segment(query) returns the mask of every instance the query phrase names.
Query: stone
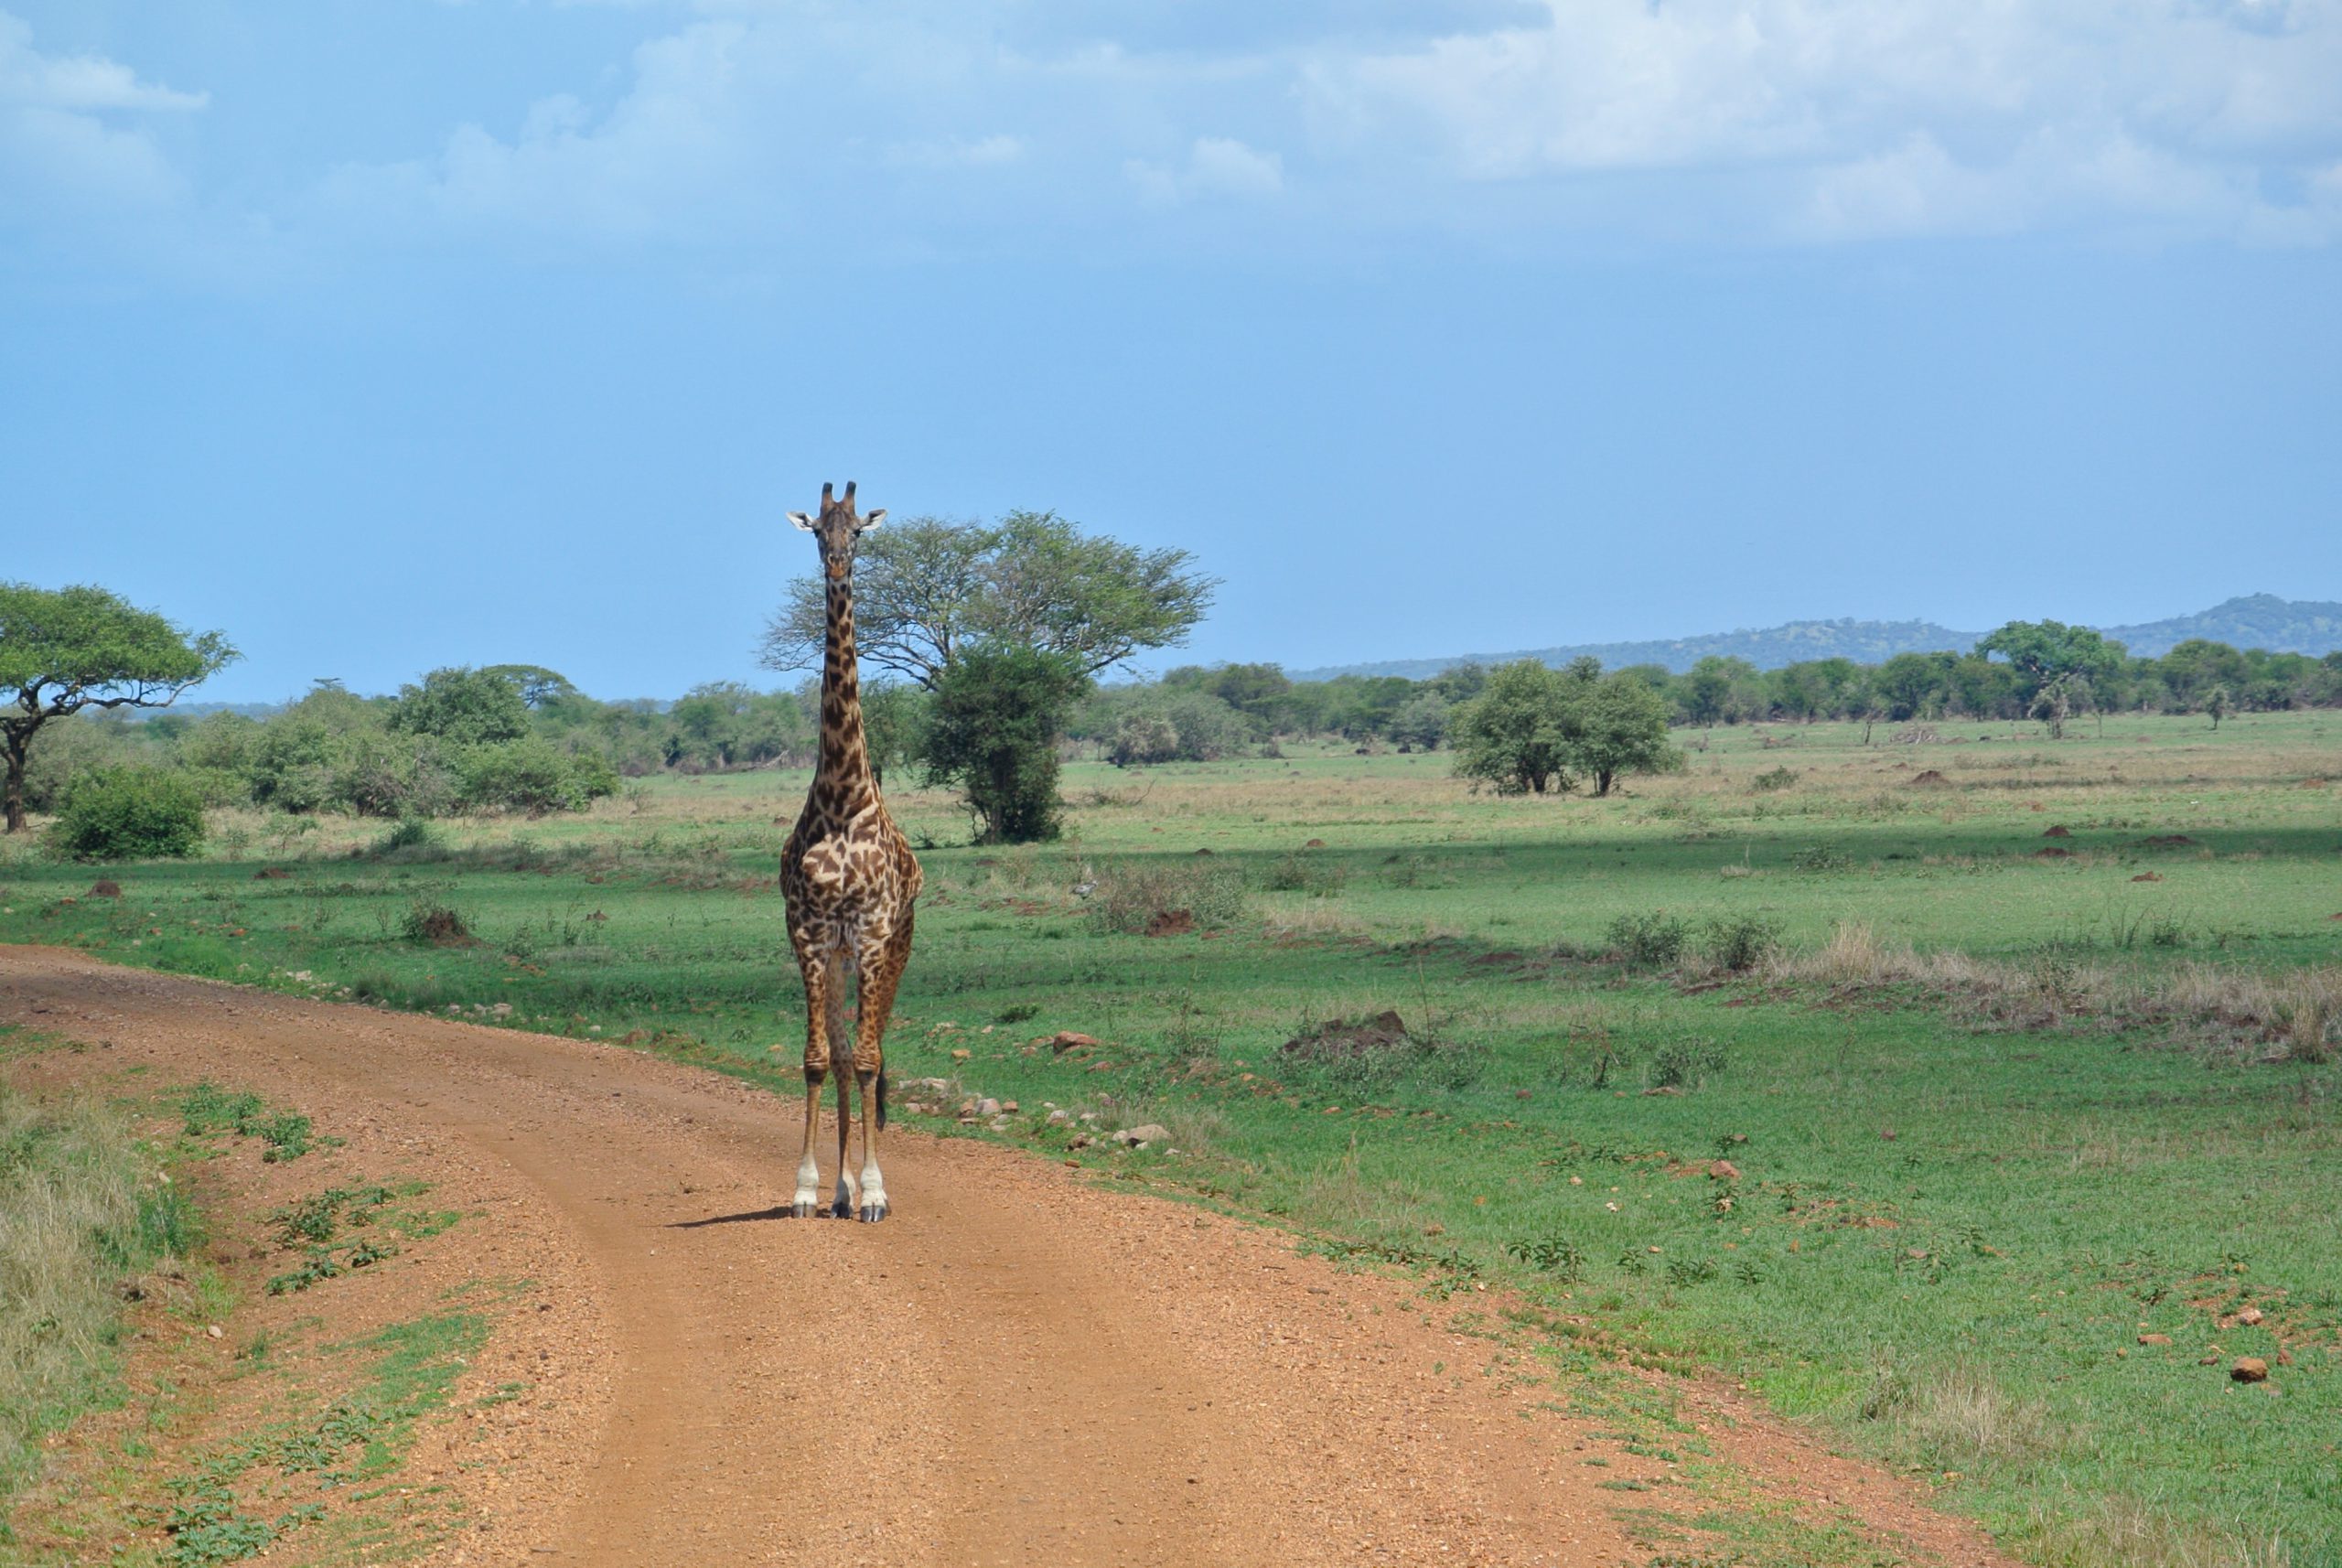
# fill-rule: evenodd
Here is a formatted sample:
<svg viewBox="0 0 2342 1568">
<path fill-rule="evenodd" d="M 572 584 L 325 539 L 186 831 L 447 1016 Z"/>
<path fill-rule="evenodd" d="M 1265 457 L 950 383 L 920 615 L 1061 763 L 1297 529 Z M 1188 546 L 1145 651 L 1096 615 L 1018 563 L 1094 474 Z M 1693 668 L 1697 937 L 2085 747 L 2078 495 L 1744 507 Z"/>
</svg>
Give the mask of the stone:
<svg viewBox="0 0 2342 1568">
<path fill-rule="evenodd" d="M 1095 1047 L 1101 1043 L 1096 1037 L 1079 1032 L 1068 1030 L 1059 1032 L 1052 1036 L 1046 1042 L 1053 1051 L 1061 1053 L 1073 1048 Z"/>
<path fill-rule="evenodd" d="M 1000 1114 L 1004 1108 L 1002 1102 L 995 1098 L 986 1097 L 976 1102 L 975 1113 L 984 1117 L 993 1117 Z"/>
<path fill-rule="evenodd" d="M 2248 1326 L 2257 1325 L 2262 1321 L 2265 1316 L 2261 1308 L 2248 1305 L 2240 1310 L 2237 1316 L 2240 1323 Z"/>
<path fill-rule="evenodd" d="M 2265 1381 L 2269 1374 L 2268 1363 L 2264 1359 L 2255 1357 L 2240 1357 L 2229 1369 L 2230 1380 L 2241 1383 L 2254 1383 Z"/>
<path fill-rule="evenodd" d="M 1727 1182 L 1735 1182 L 1740 1179 L 1741 1173 L 1730 1161 L 1718 1159 L 1711 1163 L 1708 1173 L 1712 1179 Z"/>
<path fill-rule="evenodd" d="M 1018 1112 L 1019 1104 L 1017 1101 L 1011 1099 L 1001 1101 L 1000 1107 L 1003 1112 L 1012 1113 Z"/>
<path fill-rule="evenodd" d="M 1061 1108 L 1048 1112 L 1047 1118 L 1047 1123 L 1051 1125 L 1063 1125 L 1072 1121 L 1070 1115 Z"/>
<path fill-rule="evenodd" d="M 1130 1137 L 1137 1142 L 1158 1142 L 1169 1138 L 1168 1129 L 1159 1124 L 1148 1123 L 1128 1131 Z"/>
<path fill-rule="evenodd" d="M 2139 1334 L 2136 1341 L 2142 1346 L 2167 1346 L 2173 1343 L 2170 1336 L 2162 1333 L 2150 1332 Z"/>
</svg>

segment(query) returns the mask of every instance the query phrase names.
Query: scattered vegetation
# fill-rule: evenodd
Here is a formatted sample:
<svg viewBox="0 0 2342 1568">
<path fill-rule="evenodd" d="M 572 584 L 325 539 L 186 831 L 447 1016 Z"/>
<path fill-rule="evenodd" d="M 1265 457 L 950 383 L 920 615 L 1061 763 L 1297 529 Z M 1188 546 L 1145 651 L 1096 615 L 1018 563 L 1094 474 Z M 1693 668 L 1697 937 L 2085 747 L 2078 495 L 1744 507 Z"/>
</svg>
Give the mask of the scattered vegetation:
<svg viewBox="0 0 2342 1568">
<path fill-rule="evenodd" d="M 143 1294 L 146 1275 L 174 1271 L 202 1239 L 196 1211 L 146 1155 L 124 1116 L 88 1099 L 45 1104 L 0 1083 L 0 1506 L 38 1469 L 42 1438 L 106 1401 L 118 1372 L 115 1349 L 127 1288 Z M 0 1546 L 9 1540 L 0 1522 Z"/>
<path fill-rule="evenodd" d="M 290 1110 L 270 1112 L 260 1096 L 250 1091 L 231 1091 L 205 1079 L 188 1092 L 181 1101 L 185 1133 L 192 1138 L 225 1134 L 260 1139 L 264 1145 L 263 1160 L 272 1163 L 298 1159 L 315 1145 L 312 1123 L 307 1116 Z"/>
</svg>

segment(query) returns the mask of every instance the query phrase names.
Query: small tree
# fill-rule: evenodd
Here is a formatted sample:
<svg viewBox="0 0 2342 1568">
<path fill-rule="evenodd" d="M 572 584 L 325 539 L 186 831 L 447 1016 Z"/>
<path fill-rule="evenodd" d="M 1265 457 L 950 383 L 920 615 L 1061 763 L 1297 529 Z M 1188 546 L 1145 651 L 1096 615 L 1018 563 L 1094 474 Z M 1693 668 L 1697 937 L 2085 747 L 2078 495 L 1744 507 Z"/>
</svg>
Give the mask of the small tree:
<svg viewBox="0 0 2342 1568">
<path fill-rule="evenodd" d="M 928 784 L 951 784 L 964 791 L 982 843 L 1020 843 L 1053 839 L 1060 832 L 1057 743 L 1071 707 L 1088 687 L 1087 677 L 1071 658 L 1019 644 L 1003 643 L 964 647 L 936 682 L 921 753 Z"/>
<path fill-rule="evenodd" d="M 1567 762 L 1570 737 L 1564 726 L 1568 678 L 1533 659 L 1506 663 L 1489 671 L 1480 695 L 1456 709 L 1447 727 L 1457 775 L 1492 784 L 1501 794 L 1544 793 L 1549 787 L 1570 788 Z"/>
<path fill-rule="evenodd" d="M 90 585 L 47 590 L 24 583 L 0 583 L 0 693 L 14 693 L 13 703 L 0 708 L 0 764 L 5 764 L 5 832 L 15 834 L 25 827 L 24 776 L 32 739 L 42 725 L 86 708 L 164 707 L 239 656 L 217 630 L 191 636 L 156 613 L 135 608 L 113 592 Z"/>
<path fill-rule="evenodd" d="M 1404 749 L 1434 751 L 1446 732 L 1449 706 L 1434 693 L 1427 690 L 1409 701 L 1393 714 L 1389 728 L 1391 739 Z"/>
<path fill-rule="evenodd" d="M 1684 767 L 1685 757 L 1667 738 L 1668 701 L 1641 680 L 1615 673 L 1575 691 L 1573 713 L 1565 716 L 1564 728 L 1571 734 L 1566 753 L 1579 770 L 1594 779 L 1595 795 L 1606 797 L 1620 774 L 1674 771 Z"/>
<path fill-rule="evenodd" d="M 403 685 L 387 721 L 391 730 L 432 736 L 459 745 L 507 741 L 519 738 L 529 731 L 529 714 L 521 681 L 492 671 L 457 667 L 432 671 L 420 685 Z"/>
</svg>

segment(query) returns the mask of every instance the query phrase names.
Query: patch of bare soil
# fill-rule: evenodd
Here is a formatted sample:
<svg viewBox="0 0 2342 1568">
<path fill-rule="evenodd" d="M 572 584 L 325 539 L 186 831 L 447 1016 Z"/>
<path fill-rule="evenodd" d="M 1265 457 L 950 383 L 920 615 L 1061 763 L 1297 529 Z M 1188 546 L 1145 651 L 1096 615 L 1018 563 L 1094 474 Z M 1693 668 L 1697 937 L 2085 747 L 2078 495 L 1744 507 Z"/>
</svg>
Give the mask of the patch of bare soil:
<svg viewBox="0 0 2342 1568">
<path fill-rule="evenodd" d="M 2192 847 L 2198 842 L 2183 833 L 2149 836 L 2141 843 L 2143 847 L 2155 849 Z"/>
<path fill-rule="evenodd" d="M 1151 937 L 1162 937 L 1192 933 L 1196 929 L 1196 923 L 1191 911 L 1185 909 L 1158 911 L 1150 918 L 1142 934 Z"/>
<path fill-rule="evenodd" d="M 1908 788 L 1950 788 L 1949 779 L 1939 770 L 1930 768 L 1915 775 L 1908 782 Z"/>
<path fill-rule="evenodd" d="M 269 1167 L 239 1154 L 237 1205 L 249 1208 L 340 1175 L 423 1173 L 434 1202 L 472 1216 L 414 1251 L 252 1313 L 334 1313 L 330 1333 L 467 1302 L 502 1303 L 440 1416 L 425 1419 L 400 1484 L 458 1526 L 424 1559 L 439 1563 L 664 1564 L 1561 1564 L 1640 1568 L 1652 1555 L 1596 1480 L 1664 1483 L 1670 1467 L 1595 1425 L 1552 1413 L 1542 1380 L 1477 1376 L 1492 1348 L 1408 1281 L 1343 1273 L 1273 1230 L 1093 1184 L 1083 1173 L 977 1142 L 889 1133 L 883 1149 L 897 1216 L 880 1226 L 788 1219 L 796 1107 L 752 1086 L 608 1046 L 288 998 L 105 965 L 61 950 L 0 947 L 0 1021 L 29 1019 L 87 1045 L 10 1069 L 163 1083 L 209 1078 L 296 1107 L 345 1144 L 329 1155 Z M 1726 1390 L 1698 1390 L 1704 1419 L 1762 1489 L 1830 1501 L 1897 1561 L 2006 1566 L 1972 1529 L 1929 1510 L 1917 1487 L 1821 1452 L 1760 1420 Z M 172 1344 L 173 1359 L 231 1357 L 234 1340 Z M 270 1558 L 299 1563 L 321 1538 L 295 1532 Z M 1357 1038 L 1404 1034 L 1391 1015 L 1348 1026 Z M 219 1423 L 252 1419 L 227 1397 Z"/>
</svg>

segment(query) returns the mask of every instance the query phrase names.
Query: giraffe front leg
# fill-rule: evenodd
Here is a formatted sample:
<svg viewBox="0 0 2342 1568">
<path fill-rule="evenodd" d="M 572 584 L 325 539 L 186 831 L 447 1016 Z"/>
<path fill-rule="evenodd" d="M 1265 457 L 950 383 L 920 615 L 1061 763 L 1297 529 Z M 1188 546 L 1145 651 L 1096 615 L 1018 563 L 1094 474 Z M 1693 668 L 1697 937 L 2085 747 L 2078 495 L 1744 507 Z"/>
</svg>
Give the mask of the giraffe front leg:
<svg viewBox="0 0 2342 1568">
<path fill-rule="evenodd" d="M 808 1033 L 804 1058 L 805 1101 L 801 1154 L 790 1210 L 794 1218 L 811 1219 L 820 1213 L 818 1165 L 815 1152 L 822 1086 L 831 1064 L 832 1042 L 836 1038 L 835 1014 L 841 999 L 835 964 L 800 944 L 800 954 L 808 1005 Z M 845 1074 L 838 1074 L 842 1099 L 844 1091 Z"/>
</svg>

